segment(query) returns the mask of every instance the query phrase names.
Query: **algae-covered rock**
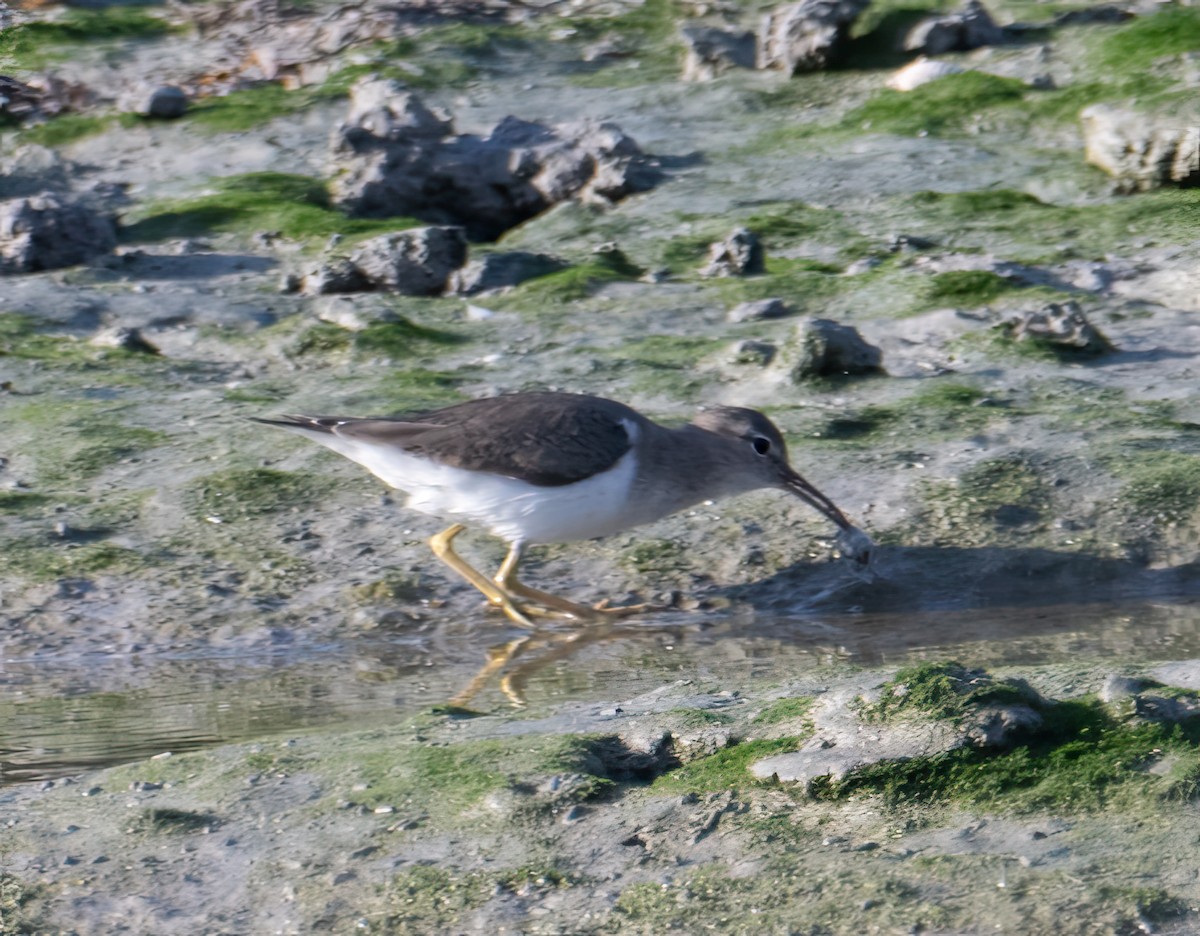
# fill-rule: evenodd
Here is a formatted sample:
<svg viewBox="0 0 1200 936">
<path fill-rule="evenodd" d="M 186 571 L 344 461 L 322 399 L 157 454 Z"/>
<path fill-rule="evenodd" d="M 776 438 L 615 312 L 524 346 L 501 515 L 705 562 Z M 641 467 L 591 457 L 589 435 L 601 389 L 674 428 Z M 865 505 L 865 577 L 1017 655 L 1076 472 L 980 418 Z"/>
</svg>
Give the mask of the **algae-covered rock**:
<svg viewBox="0 0 1200 936">
<path fill-rule="evenodd" d="M 1014 340 L 1035 343 L 1056 351 L 1089 356 L 1101 355 L 1113 351 L 1113 345 L 1099 330 L 1088 321 L 1079 303 L 1073 300 L 1063 303 L 1050 303 L 1036 310 L 1026 310 L 997 326 Z"/>
<path fill-rule="evenodd" d="M 1196 128 L 1176 125 L 1127 109 L 1105 104 L 1093 104 L 1080 113 L 1083 131 L 1086 161 L 1111 175 L 1121 191 L 1143 191 L 1173 184 L 1185 187 L 1200 186 L 1200 139 Z"/>
<path fill-rule="evenodd" d="M 808 318 L 799 323 L 781 355 L 781 360 L 791 380 L 797 383 L 822 377 L 838 375 L 861 375 L 882 372 L 882 351 L 864 340 L 855 327 L 841 324 L 828 319 Z"/>
<path fill-rule="evenodd" d="M 72 266 L 109 252 L 116 246 L 116 228 L 112 217 L 80 203 L 66 202 L 53 192 L 44 192 L 35 196 L 0 202 L 0 273 L 26 273 Z"/>
<path fill-rule="evenodd" d="M 987 9 L 977 0 L 968 0 L 961 10 L 946 15 L 930 17 L 919 22 L 906 36 L 904 46 L 907 51 L 918 51 L 928 55 L 937 55 L 957 51 L 966 51 L 1003 42 L 1005 38 L 1004 30 L 995 23 Z"/>
<path fill-rule="evenodd" d="M 765 267 L 765 251 L 757 234 L 745 227 L 735 229 L 726 239 L 710 245 L 708 262 L 701 272 L 703 277 L 719 277 L 746 276 L 764 273 Z"/>
<path fill-rule="evenodd" d="M 869 5 L 870 0 L 801 0 L 801 2 L 784 5 L 764 15 L 758 37 L 758 67 L 782 70 L 790 74 L 821 70 L 834 64 L 843 56 L 853 23 Z"/>
</svg>

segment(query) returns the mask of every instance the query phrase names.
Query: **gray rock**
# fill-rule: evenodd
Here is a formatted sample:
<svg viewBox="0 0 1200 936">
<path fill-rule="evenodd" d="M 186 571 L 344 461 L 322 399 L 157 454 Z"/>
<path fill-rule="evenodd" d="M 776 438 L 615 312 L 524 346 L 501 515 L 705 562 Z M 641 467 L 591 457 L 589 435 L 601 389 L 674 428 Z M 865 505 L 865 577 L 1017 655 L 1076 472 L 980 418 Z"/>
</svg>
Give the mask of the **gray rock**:
<svg viewBox="0 0 1200 936">
<path fill-rule="evenodd" d="M 356 152 L 361 148 L 374 149 L 380 141 L 391 142 L 436 141 L 453 134 L 452 120 L 437 115 L 399 81 L 368 76 L 355 83 L 350 92 L 350 108 L 345 121 L 335 132 L 335 144 Z"/>
<path fill-rule="evenodd" d="M 778 350 L 776 346 L 770 342 L 748 339 L 734 343 L 730 355 L 730 360 L 732 364 L 767 366 L 775 359 Z"/>
<path fill-rule="evenodd" d="M 873 718 L 870 711 L 879 702 L 855 687 L 833 691 L 820 697 L 810 712 L 814 728 L 813 737 L 796 752 L 768 757 L 749 766 L 754 777 L 799 783 L 807 789 L 814 780 L 827 777 L 838 780 L 858 769 L 881 762 L 934 756 L 965 747 L 1005 749 L 1026 738 L 1044 722 L 1039 711 L 1048 703 L 1025 682 L 1017 680 L 995 680 L 980 671 L 959 670 L 954 680 L 958 692 L 966 696 L 992 688 L 1001 689 L 1015 701 L 1005 704 L 967 705 L 962 717 L 948 718 L 911 714 L 879 721 Z M 891 694 L 896 695 L 908 687 L 894 686 Z"/>
<path fill-rule="evenodd" d="M 802 0 L 776 9 L 763 16 L 758 36 L 757 63 L 759 68 L 784 70 L 790 74 L 824 69 L 835 63 L 844 53 L 852 24 L 869 5 L 869 0 Z"/>
<path fill-rule="evenodd" d="M 1143 114 L 1105 104 L 1094 104 L 1081 111 L 1086 160 L 1112 176 L 1119 190 L 1127 192 L 1148 190 L 1172 184 L 1187 187 L 1200 186 L 1200 137 L 1196 128 L 1162 123 Z"/>
<path fill-rule="evenodd" d="M 159 349 L 143 335 L 139 329 L 131 327 L 115 326 L 98 331 L 88 342 L 92 345 L 98 347 L 113 348 L 132 352 L 156 355 L 161 353 Z"/>
<path fill-rule="evenodd" d="M 384 235 L 363 242 L 350 258 L 350 262 L 374 288 L 410 295 L 423 296 L 439 295 L 444 292 L 451 274 L 466 262 L 467 246 L 463 231 L 460 227 L 428 227 Z"/>
<path fill-rule="evenodd" d="M 116 245 L 116 226 L 111 216 L 92 209 L 81 203 L 65 203 L 53 192 L 44 192 L 33 196 L 0 202 L 0 273 L 10 274 L 54 269 L 76 265 L 112 251 Z"/>
<path fill-rule="evenodd" d="M 960 11 L 948 15 L 931 17 L 921 21 L 906 36 L 904 47 L 906 51 L 920 52 L 927 55 L 938 55 L 955 51 L 966 51 L 985 46 L 997 45 L 1005 41 L 1005 30 L 996 24 L 984 6 L 977 0 L 968 0 Z"/>
<path fill-rule="evenodd" d="M 1105 680 L 1098 694 L 1099 699 L 1107 704 L 1119 701 L 1133 697 L 1145 687 L 1146 680 L 1114 674 L 1110 674 Z"/>
<path fill-rule="evenodd" d="M 1192 659 L 1163 663 L 1148 672 L 1148 677 L 1170 686 L 1191 690 L 1200 691 L 1200 659 Z"/>
<path fill-rule="evenodd" d="M 729 311 L 726 318 L 729 323 L 741 323 L 751 321 L 761 321 L 781 318 L 790 314 L 792 310 L 781 298 L 770 298 L 761 300 L 743 302 Z"/>
<path fill-rule="evenodd" d="M 163 84 L 158 86 L 144 85 L 122 98 L 121 107 L 129 113 L 165 120 L 173 120 L 187 114 L 187 95 L 184 89 L 172 84 Z"/>
<path fill-rule="evenodd" d="M 1113 345 L 1101 332 L 1089 323 L 1079 304 L 1073 300 L 1064 303 L 1050 303 L 1039 309 L 1025 311 L 997 327 L 1018 341 L 1036 341 L 1064 351 L 1085 355 L 1098 355 L 1114 351 Z"/>
<path fill-rule="evenodd" d="M 548 274 L 565 268 L 567 263 L 545 254 L 517 251 L 485 254 L 451 275 L 449 290 L 460 295 L 472 295 L 515 286 L 526 280 Z"/>
<path fill-rule="evenodd" d="M 0 76 L 0 115 L 17 121 L 22 121 L 37 115 L 40 111 L 43 98 L 43 94 L 40 90 L 9 76 Z"/>
<path fill-rule="evenodd" d="M 790 378 L 796 383 L 824 376 L 841 375 L 857 375 L 882 372 L 882 351 L 864 340 L 855 328 L 826 319 L 809 318 L 800 322 L 781 356 Z"/>
<path fill-rule="evenodd" d="M 371 285 L 366 276 L 346 257 L 329 259 L 316 269 L 308 273 L 301 279 L 300 290 L 306 295 L 313 296 L 317 295 L 360 292 L 369 289 Z"/>
<path fill-rule="evenodd" d="M 71 187 L 72 167 L 57 151 L 43 146 L 30 144 L 20 147 L 8 158 L 0 162 L 0 198 L 7 199 L 31 196 L 47 191 L 65 192 Z"/>
<path fill-rule="evenodd" d="M 703 82 L 710 81 L 732 68 L 754 68 L 756 60 L 756 38 L 753 32 L 731 32 L 709 27 L 686 27 L 680 31 L 686 48 L 685 60 L 682 77 L 684 81 Z"/>
<path fill-rule="evenodd" d="M 760 274 L 765 271 L 765 253 L 760 240 L 756 234 L 745 228 L 737 228 L 726 239 L 711 245 L 708 262 L 701 272 L 703 277 L 724 277 Z"/>
<path fill-rule="evenodd" d="M 337 172 L 333 199 L 354 215 L 382 217 L 408 214 L 434 223 L 462 225 L 473 240 L 492 240 L 512 227 L 569 198 L 611 202 L 658 184 L 659 171 L 630 138 L 613 124 L 587 121 L 553 126 L 506 117 L 487 136 L 453 135 L 450 121 L 442 120 L 396 82 L 373 79 L 358 82 L 352 89 L 350 114 L 335 132 L 333 149 Z"/>
</svg>

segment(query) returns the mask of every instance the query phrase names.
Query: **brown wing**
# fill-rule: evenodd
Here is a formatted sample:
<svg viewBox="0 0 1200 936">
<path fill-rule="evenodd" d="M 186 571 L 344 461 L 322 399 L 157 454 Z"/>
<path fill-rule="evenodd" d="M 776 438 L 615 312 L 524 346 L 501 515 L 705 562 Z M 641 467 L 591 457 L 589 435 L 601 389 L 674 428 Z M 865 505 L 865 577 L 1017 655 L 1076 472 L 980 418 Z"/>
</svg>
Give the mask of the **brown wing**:
<svg viewBox="0 0 1200 936">
<path fill-rule="evenodd" d="M 473 401 L 428 413 L 401 418 L 361 419 L 289 417 L 290 426 L 334 433 L 348 439 L 396 447 L 455 467 L 504 475 L 542 486 L 558 486 L 579 481 L 612 467 L 633 445 L 623 422 L 639 426 L 646 420 L 624 404 L 596 397 L 550 392 L 515 394 Z"/>
</svg>

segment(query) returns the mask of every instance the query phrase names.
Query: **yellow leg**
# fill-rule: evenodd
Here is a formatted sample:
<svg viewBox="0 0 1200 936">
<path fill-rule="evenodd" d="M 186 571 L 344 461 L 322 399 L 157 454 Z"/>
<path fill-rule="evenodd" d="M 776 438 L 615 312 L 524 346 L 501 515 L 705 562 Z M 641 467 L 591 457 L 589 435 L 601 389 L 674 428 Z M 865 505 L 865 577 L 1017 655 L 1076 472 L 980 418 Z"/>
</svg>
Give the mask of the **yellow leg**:
<svg viewBox="0 0 1200 936">
<path fill-rule="evenodd" d="M 452 543 L 455 537 L 466 528 L 461 524 L 455 524 L 429 539 L 429 545 L 436 556 L 482 593 L 490 602 L 503 610 L 510 620 L 522 626 L 532 628 L 534 626 L 522 609 L 518 607 L 510 593 L 475 569 L 464 560 L 454 551 Z"/>
<path fill-rule="evenodd" d="M 665 609 L 645 604 L 633 606 L 609 608 L 604 601 L 594 607 L 588 607 L 531 587 L 519 581 L 517 577 L 517 569 L 523 554 L 523 545 L 514 543 L 494 579 L 495 584 L 507 594 L 524 599 L 558 614 L 549 616 L 566 615 L 579 621 L 597 621 Z M 527 614 L 532 609 L 525 608 Z"/>
</svg>

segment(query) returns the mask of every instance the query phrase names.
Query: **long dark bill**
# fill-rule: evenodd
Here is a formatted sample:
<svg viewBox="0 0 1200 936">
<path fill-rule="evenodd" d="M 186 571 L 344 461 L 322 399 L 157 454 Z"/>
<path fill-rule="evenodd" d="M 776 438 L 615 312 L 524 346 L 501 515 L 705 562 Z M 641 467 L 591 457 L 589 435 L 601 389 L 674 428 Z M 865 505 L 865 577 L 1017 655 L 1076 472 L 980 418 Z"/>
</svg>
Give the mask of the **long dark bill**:
<svg viewBox="0 0 1200 936">
<path fill-rule="evenodd" d="M 788 468 L 781 474 L 781 478 L 786 488 L 832 521 L 842 530 L 853 529 L 852 525 L 833 502 L 792 469 Z"/>
</svg>

